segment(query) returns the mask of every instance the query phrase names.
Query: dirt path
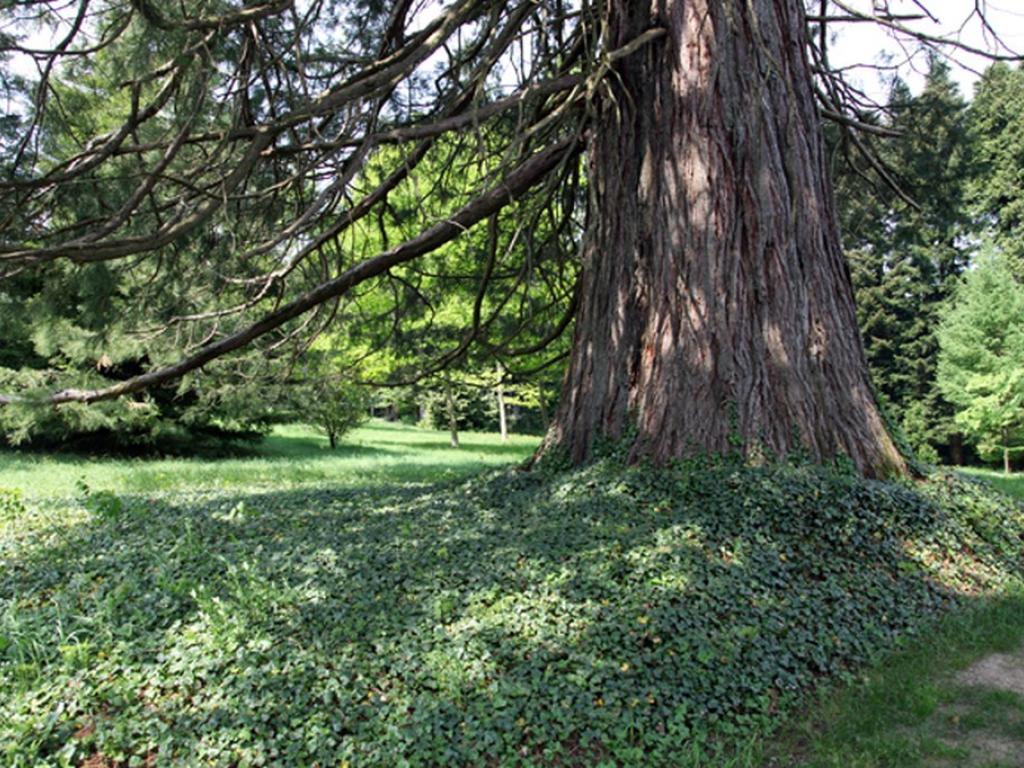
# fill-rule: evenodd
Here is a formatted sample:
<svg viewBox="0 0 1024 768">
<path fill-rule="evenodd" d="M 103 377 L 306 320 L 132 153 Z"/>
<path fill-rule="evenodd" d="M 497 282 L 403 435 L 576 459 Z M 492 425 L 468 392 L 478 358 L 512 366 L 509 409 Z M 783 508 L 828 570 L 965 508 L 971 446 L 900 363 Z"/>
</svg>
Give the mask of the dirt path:
<svg viewBox="0 0 1024 768">
<path fill-rule="evenodd" d="M 1024 647 L 1013 653 L 990 654 L 955 676 L 953 680 L 956 694 L 953 699 L 940 705 L 932 717 L 929 730 L 939 735 L 939 740 L 950 751 L 935 762 L 935 766 L 965 768 L 1024 768 Z"/>
<path fill-rule="evenodd" d="M 1024 697 L 1024 647 L 1013 654 L 992 654 L 983 658 L 956 676 L 956 682 L 962 686 L 977 687 L 1008 691 Z"/>
</svg>

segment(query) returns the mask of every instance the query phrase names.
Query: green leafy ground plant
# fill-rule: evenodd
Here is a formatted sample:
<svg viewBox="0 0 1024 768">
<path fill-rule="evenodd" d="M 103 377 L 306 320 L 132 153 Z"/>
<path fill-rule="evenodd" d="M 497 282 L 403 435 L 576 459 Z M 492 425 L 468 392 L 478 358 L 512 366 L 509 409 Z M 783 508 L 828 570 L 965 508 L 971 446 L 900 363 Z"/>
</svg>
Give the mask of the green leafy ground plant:
<svg viewBox="0 0 1024 768">
<path fill-rule="evenodd" d="M 0 522 L 0 762 L 10 765 L 76 765 L 96 756 L 121 764 L 386 766 L 479 765 L 720 765 L 748 760 L 740 753 L 822 682 L 848 681 L 881 652 L 926 627 L 950 608 L 1021 584 L 1024 508 L 976 483 L 943 474 L 915 484 L 878 483 L 819 468 L 698 463 L 658 470 L 603 460 L 581 470 L 507 471 L 437 483 L 312 484 L 295 488 L 122 494 L 116 516 L 86 498 L 29 502 L 17 525 Z"/>
<path fill-rule="evenodd" d="M 1024 592 L 1014 590 L 950 614 L 932 631 L 904 639 L 901 649 L 866 671 L 852 686 L 830 687 L 820 693 L 780 730 L 749 765 L 761 768 L 892 768 L 1013 768 L 1019 765 L 1024 742 L 1024 696 L 990 687 L 966 685 L 958 673 L 983 656 L 996 652 L 1020 654 L 1024 635 Z"/>
<path fill-rule="evenodd" d="M 887 654 L 849 685 L 830 685 L 821 690 L 789 720 L 771 740 L 750 746 L 741 765 L 762 768 L 788 768 L 797 764 L 809 768 L 948 768 L 1007 768 L 1018 765 L 1024 749 L 1024 696 L 1009 690 L 991 688 L 990 683 L 967 685 L 962 674 L 971 664 L 993 653 L 1012 654 L 1024 661 L 1024 593 L 1011 587 L 948 614 L 933 630 L 901 639 L 898 652 Z M 968 474 L 983 478 L 1008 495 L 1024 500 L 1024 475 L 1009 476 L 989 470 L 961 469 Z"/>
</svg>

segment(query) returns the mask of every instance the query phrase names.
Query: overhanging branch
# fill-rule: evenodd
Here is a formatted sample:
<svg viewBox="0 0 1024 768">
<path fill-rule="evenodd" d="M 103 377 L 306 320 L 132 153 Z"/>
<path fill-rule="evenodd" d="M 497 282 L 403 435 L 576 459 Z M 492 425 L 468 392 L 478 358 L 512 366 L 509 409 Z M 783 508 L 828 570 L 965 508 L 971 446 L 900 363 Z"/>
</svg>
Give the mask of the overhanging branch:
<svg viewBox="0 0 1024 768">
<path fill-rule="evenodd" d="M 174 364 L 150 371 L 107 387 L 89 390 L 69 389 L 32 401 L 41 405 L 58 405 L 66 403 L 89 403 L 116 398 L 176 379 L 242 347 L 327 301 L 342 296 L 353 287 L 394 267 L 430 252 L 445 244 L 527 191 L 570 156 L 580 150 L 580 140 L 575 137 L 561 141 L 536 153 L 505 176 L 502 181 L 460 209 L 449 218 L 391 249 L 359 263 L 332 280 L 323 283 L 256 322 L 211 344 Z M 0 395 L 0 405 L 10 405 L 21 397 Z"/>
</svg>

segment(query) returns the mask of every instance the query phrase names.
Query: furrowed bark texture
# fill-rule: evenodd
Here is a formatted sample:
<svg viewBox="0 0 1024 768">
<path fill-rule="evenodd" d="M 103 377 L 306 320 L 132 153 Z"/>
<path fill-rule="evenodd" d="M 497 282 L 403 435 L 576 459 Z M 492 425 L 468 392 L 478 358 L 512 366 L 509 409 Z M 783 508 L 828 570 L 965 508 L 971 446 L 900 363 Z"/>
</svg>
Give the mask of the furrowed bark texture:
<svg viewBox="0 0 1024 768">
<path fill-rule="evenodd" d="M 654 25 L 666 27 L 669 35 L 620 62 L 604 97 L 590 145 L 591 222 L 586 246 L 581 303 L 562 400 L 545 447 L 563 446 L 577 462 L 587 459 L 596 438 L 633 436 L 631 459 L 649 458 L 657 463 L 703 451 L 721 454 L 739 447 L 751 458 L 804 451 L 817 461 L 845 453 L 865 475 L 884 476 L 907 471 L 875 404 L 854 311 L 853 292 L 842 251 L 806 47 L 802 0 L 658 0 L 652 3 L 610 0 L 609 45 L 614 48 Z"/>
</svg>

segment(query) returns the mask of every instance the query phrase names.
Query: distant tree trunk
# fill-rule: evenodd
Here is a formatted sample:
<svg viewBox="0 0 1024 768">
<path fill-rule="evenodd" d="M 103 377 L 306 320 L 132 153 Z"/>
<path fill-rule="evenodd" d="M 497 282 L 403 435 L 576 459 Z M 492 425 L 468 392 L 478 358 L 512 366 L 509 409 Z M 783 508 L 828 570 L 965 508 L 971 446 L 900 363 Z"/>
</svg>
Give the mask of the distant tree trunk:
<svg viewBox="0 0 1024 768">
<path fill-rule="evenodd" d="M 1011 474 L 1011 466 L 1009 444 L 1009 434 L 1008 430 L 1003 430 L 1003 457 L 1004 473 L 1008 475 Z"/>
<path fill-rule="evenodd" d="M 962 466 L 964 463 L 963 436 L 958 433 L 951 435 L 950 442 L 950 453 L 951 463 L 956 466 Z"/>
<path fill-rule="evenodd" d="M 804 451 L 818 462 L 843 453 L 866 475 L 883 476 L 905 472 L 906 464 L 889 435 L 874 399 L 854 312 L 852 287 L 841 247 L 818 110 L 813 95 L 802 0 L 660 0 L 659 4 L 609 0 L 608 46 L 619 47 L 654 24 L 666 27 L 669 35 L 620 61 L 608 84 L 589 146 L 591 209 L 574 341 L 561 401 L 544 446 L 563 446 L 577 463 L 587 458 L 596 437 L 632 437 L 631 459 L 649 458 L 657 463 L 700 451 L 723 454 L 737 447 L 752 459 Z"/>
<path fill-rule="evenodd" d="M 550 425 L 550 420 L 543 384 L 538 382 L 537 387 L 538 409 L 539 407 L 540 415 L 542 421 L 542 425 L 546 428 Z"/>
<path fill-rule="evenodd" d="M 452 448 L 459 448 L 459 443 L 458 426 L 456 405 L 449 377 L 446 372 L 444 379 L 444 389 L 450 434 L 450 444 Z"/>
<path fill-rule="evenodd" d="M 496 365 L 497 382 L 496 393 L 498 411 L 500 438 L 502 443 L 507 442 L 508 436 L 506 406 L 504 398 L 503 381 L 504 369 L 499 361 Z"/>
<path fill-rule="evenodd" d="M 332 450 L 336 449 L 337 443 L 337 435 L 335 431 L 329 429 L 328 433 L 329 445 Z"/>
</svg>

